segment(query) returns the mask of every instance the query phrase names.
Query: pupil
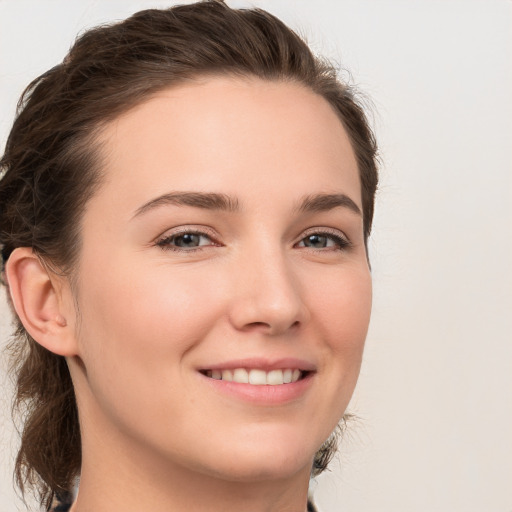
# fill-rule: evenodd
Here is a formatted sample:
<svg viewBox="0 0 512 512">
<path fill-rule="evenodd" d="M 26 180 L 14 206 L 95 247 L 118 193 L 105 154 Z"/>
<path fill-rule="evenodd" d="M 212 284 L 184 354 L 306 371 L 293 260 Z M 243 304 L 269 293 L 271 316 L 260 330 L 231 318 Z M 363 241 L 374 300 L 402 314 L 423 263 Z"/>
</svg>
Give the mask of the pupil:
<svg viewBox="0 0 512 512">
<path fill-rule="evenodd" d="M 325 247 L 326 238 L 325 236 L 315 235 L 311 235 L 307 237 L 307 239 L 309 246 L 316 247 Z"/>
<path fill-rule="evenodd" d="M 184 234 L 177 237 L 176 241 L 176 245 L 181 246 L 194 246 L 198 245 L 199 241 L 199 235 L 195 234 L 193 234 L 187 233 L 189 234 Z"/>
</svg>

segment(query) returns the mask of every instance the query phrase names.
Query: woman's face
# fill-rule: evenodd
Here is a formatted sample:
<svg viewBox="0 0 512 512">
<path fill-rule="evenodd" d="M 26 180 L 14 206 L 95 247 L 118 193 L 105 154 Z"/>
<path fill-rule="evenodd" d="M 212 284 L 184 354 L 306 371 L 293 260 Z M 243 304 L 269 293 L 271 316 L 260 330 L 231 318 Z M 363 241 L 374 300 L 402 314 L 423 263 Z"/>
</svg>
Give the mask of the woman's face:
<svg viewBox="0 0 512 512">
<path fill-rule="evenodd" d="M 210 77 L 194 84 L 167 89 L 110 123 L 102 133 L 105 180 L 87 206 L 82 225 L 83 241 L 76 291 L 80 315 L 76 357 L 70 361 L 80 409 L 85 442 L 97 435 L 129 457 L 126 447 L 142 456 L 224 479 L 249 480 L 282 477 L 310 469 L 313 456 L 343 415 L 356 383 L 371 309 L 371 282 L 364 244 L 360 185 L 355 157 L 341 123 L 326 101 L 298 84 Z"/>
</svg>

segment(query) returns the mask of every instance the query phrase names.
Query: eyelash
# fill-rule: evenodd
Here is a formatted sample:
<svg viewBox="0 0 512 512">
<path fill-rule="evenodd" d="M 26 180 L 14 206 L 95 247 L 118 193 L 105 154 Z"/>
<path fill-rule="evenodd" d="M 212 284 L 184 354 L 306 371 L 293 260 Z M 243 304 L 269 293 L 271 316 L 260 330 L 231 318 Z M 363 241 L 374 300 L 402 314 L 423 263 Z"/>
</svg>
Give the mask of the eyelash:
<svg viewBox="0 0 512 512">
<path fill-rule="evenodd" d="M 299 243 L 303 241 L 307 238 L 313 235 L 316 235 L 321 237 L 325 237 L 333 241 L 337 247 L 327 247 L 318 249 L 305 247 L 306 249 L 315 250 L 320 250 L 341 251 L 346 250 L 351 247 L 351 243 L 348 238 L 336 231 L 325 229 L 318 231 L 319 230 L 314 230 L 307 232 L 299 242 Z"/>
<path fill-rule="evenodd" d="M 196 235 L 209 238 L 212 241 L 214 241 L 214 236 L 210 233 L 203 231 L 192 229 L 184 229 L 181 231 L 176 232 L 157 240 L 156 245 L 160 247 L 161 249 L 185 253 L 197 252 L 202 250 L 206 247 L 216 246 L 220 245 L 215 243 L 211 244 L 187 249 L 171 245 L 172 241 L 177 238 L 184 235 Z"/>
<path fill-rule="evenodd" d="M 185 253 L 195 253 L 210 247 L 220 245 L 215 242 L 213 234 L 206 231 L 191 229 L 184 229 L 184 230 L 173 233 L 156 241 L 155 245 L 159 247 L 163 250 Z M 315 235 L 328 238 L 334 242 L 335 246 L 331 247 L 326 247 L 317 249 L 305 246 L 304 249 L 315 251 L 343 251 L 349 249 L 352 245 L 348 238 L 340 235 L 338 231 L 325 229 L 321 230 L 312 230 L 306 233 L 298 243 L 302 242 L 309 237 Z M 184 235 L 195 235 L 209 238 L 213 243 L 201 246 L 190 248 L 182 248 L 171 245 L 175 239 Z"/>
</svg>

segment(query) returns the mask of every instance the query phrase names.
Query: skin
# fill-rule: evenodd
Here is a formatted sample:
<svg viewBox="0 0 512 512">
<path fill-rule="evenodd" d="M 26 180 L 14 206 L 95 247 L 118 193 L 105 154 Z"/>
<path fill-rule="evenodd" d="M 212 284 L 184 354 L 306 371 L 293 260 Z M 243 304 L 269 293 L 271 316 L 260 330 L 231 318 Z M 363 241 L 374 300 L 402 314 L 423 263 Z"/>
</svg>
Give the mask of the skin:
<svg viewBox="0 0 512 512">
<path fill-rule="evenodd" d="M 371 279 L 364 244 L 362 215 L 344 205 L 322 211 L 296 211 L 297 203 L 310 194 L 345 194 L 361 209 L 360 183 L 354 154 L 342 124 L 324 99 L 297 84 L 225 77 L 209 78 L 163 91 L 111 122 L 101 133 L 104 162 L 104 182 L 88 204 L 82 222 L 82 249 L 73 292 L 66 280 L 51 275 L 46 281 L 45 299 L 30 307 L 21 306 L 32 288 L 37 289 L 37 262 L 29 253 L 17 252 L 8 270 L 14 300 L 39 342 L 67 358 L 76 391 L 83 441 L 83 464 L 79 495 L 72 512 L 121 510 L 126 511 L 304 511 L 313 456 L 343 415 L 357 381 L 371 309 Z M 218 391 L 199 370 L 229 360 L 247 358 L 279 359 L 286 357 L 304 359 L 314 368 L 306 391 L 282 404 L 256 403 Z M 238 201 L 239 212 L 163 203 L 136 215 L 142 206 L 162 195 L 178 191 L 227 194 Z M 170 249 L 183 239 L 169 237 L 185 230 L 206 233 L 199 240 L 200 248 Z M 42 329 L 30 325 L 36 311 L 46 323 Z M 320 234 L 319 245 L 308 246 L 314 233 Z M 334 235 L 350 243 L 341 247 Z"/>
</svg>

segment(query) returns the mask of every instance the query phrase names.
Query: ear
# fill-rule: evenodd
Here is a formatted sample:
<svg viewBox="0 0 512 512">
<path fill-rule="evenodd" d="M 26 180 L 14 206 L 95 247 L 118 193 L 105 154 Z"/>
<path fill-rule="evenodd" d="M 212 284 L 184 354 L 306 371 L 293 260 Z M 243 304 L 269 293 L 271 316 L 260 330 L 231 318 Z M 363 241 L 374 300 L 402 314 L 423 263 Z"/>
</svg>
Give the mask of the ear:
<svg viewBox="0 0 512 512">
<path fill-rule="evenodd" d="M 73 304 L 69 285 L 61 277 L 49 273 L 38 257 L 31 248 L 21 247 L 14 250 L 11 254 L 6 264 L 5 274 L 12 302 L 15 310 L 26 330 L 38 343 L 52 352 L 64 356 L 72 356 L 77 354 L 77 345 L 74 333 L 74 308 L 69 306 Z"/>
</svg>

